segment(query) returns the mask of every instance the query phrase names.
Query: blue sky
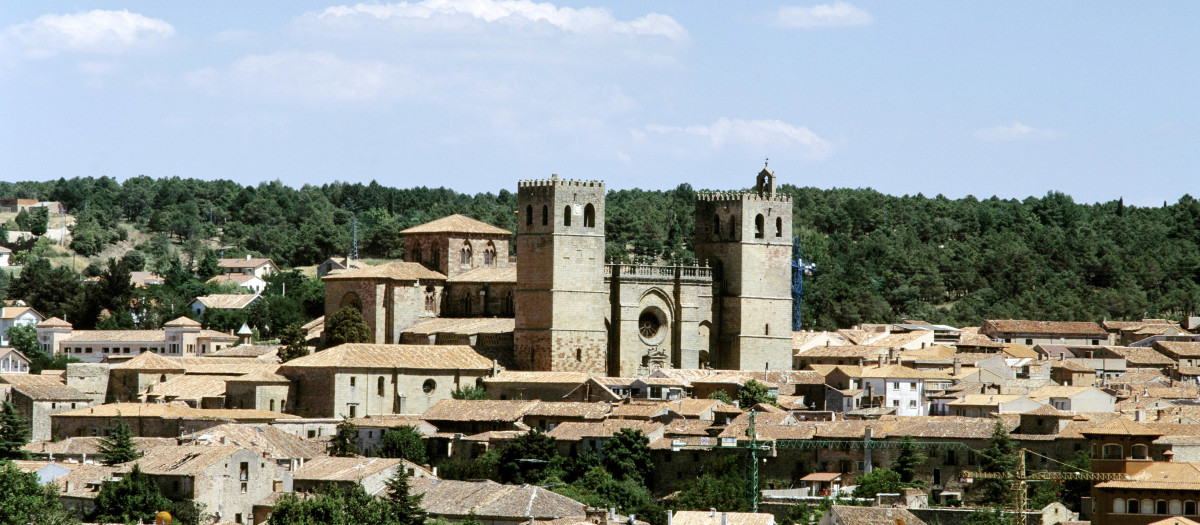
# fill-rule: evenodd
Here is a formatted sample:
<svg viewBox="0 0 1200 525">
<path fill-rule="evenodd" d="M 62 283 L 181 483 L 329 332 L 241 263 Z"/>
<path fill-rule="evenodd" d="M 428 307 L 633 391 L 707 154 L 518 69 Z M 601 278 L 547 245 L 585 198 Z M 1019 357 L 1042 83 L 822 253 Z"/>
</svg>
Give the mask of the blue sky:
<svg viewBox="0 0 1200 525">
<path fill-rule="evenodd" d="M 606 180 L 611 188 L 669 189 L 683 182 L 710 189 L 748 187 L 766 156 L 782 182 L 819 187 L 871 187 L 885 193 L 1018 198 L 1061 190 L 1083 203 L 1125 198 L 1127 204 L 1156 205 L 1200 192 L 1200 6 L 1192 2 L 696 2 L 556 2 L 461 0 L 354 4 L 305 0 L 264 2 L 24 2 L 7 4 L 0 14 L 0 172 L 5 180 L 40 180 L 77 176 L 226 178 L 249 184 L 277 179 L 293 185 L 376 180 L 389 186 L 445 186 L 470 193 L 515 188 L 515 180 L 550 176 Z"/>
</svg>

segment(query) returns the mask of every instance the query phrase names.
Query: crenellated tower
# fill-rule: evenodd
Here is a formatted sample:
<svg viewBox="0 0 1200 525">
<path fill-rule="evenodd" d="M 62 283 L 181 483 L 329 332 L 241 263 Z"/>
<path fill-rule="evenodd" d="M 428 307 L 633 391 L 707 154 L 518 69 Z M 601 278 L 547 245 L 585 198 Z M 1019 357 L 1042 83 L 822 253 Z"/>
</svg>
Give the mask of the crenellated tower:
<svg viewBox="0 0 1200 525">
<path fill-rule="evenodd" d="M 716 332 L 708 363 L 714 368 L 751 370 L 790 369 L 792 365 L 791 324 L 792 299 L 791 295 L 792 209 L 791 197 L 775 194 L 775 174 L 765 167 L 757 176 L 755 191 L 751 193 L 730 192 L 698 193 L 695 211 L 695 255 L 699 261 L 708 263 L 713 268 L 713 322 Z"/>
<path fill-rule="evenodd" d="M 604 231 L 605 187 L 603 182 L 564 180 L 555 175 L 551 179 L 519 181 L 518 188 L 517 264 L 516 311 L 514 342 L 516 358 L 521 369 L 541 371 L 577 371 L 606 374 L 607 338 L 605 319 L 610 307 L 604 280 Z"/>
</svg>

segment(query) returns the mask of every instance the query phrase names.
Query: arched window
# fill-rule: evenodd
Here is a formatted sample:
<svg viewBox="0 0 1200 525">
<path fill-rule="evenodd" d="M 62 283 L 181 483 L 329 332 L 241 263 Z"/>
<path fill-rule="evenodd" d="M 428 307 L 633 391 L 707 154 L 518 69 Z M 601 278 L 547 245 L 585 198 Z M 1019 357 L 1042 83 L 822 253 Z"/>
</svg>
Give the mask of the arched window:
<svg viewBox="0 0 1200 525">
<path fill-rule="evenodd" d="M 549 219 L 549 213 L 547 205 L 543 205 L 542 210 L 542 226 L 548 225 Z"/>
<path fill-rule="evenodd" d="M 776 226 L 775 237 L 782 237 L 783 229 L 783 224 L 782 217 L 776 217 Z"/>
<path fill-rule="evenodd" d="M 1131 446 L 1131 459 L 1138 460 L 1143 460 L 1148 459 L 1148 447 L 1143 444 L 1136 444 Z"/>
<path fill-rule="evenodd" d="M 1155 503 L 1155 514 L 1163 515 L 1168 514 L 1168 502 L 1165 500 L 1157 500 Z"/>
<path fill-rule="evenodd" d="M 1122 498 L 1115 498 L 1113 501 L 1113 512 L 1118 514 L 1126 512 L 1125 500 Z"/>
<path fill-rule="evenodd" d="M 1118 444 L 1110 444 L 1112 443 L 1103 445 L 1102 450 L 1102 459 L 1124 459 L 1122 446 Z"/>
<path fill-rule="evenodd" d="M 564 208 L 564 215 L 563 222 L 564 226 L 571 226 L 571 217 L 572 213 L 571 206 L 569 205 Z"/>
<path fill-rule="evenodd" d="M 469 315 L 472 310 L 472 295 L 469 290 L 464 292 L 462 299 L 463 311 L 463 315 Z"/>
<path fill-rule="evenodd" d="M 576 352 L 576 358 L 577 362 L 581 362 L 582 360 L 582 349 L 577 347 Z"/>
<path fill-rule="evenodd" d="M 719 238 L 721 234 L 721 220 L 718 215 L 714 214 L 713 218 L 713 222 L 712 233 L 714 238 Z"/>
<path fill-rule="evenodd" d="M 1126 503 L 1126 513 L 1131 514 L 1135 514 L 1139 513 L 1140 505 L 1139 500 L 1135 499 L 1129 499 Z"/>
<path fill-rule="evenodd" d="M 760 239 L 764 237 L 765 220 L 763 214 L 758 214 L 755 219 L 755 238 Z"/>
<path fill-rule="evenodd" d="M 464 265 L 471 265 L 472 261 L 472 251 L 471 246 L 469 242 L 464 241 L 463 245 L 460 251 L 460 263 Z"/>
<path fill-rule="evenodd" d="M 1197 515 L 1197 506 L 1195 501 L 1188 500 L 1184 502 L 1183 507 L 1183 515 Z"/>
<path fill-rule="evenodd" d="M 1182 502 L 1179 500 L 1171 500 L 1169 503 L 1169 514 L 1173 516 L 1178 516 L 1182 515 L 1183 511 Z"/>
<path fill-rule="evenodd" d="M 737 236 L 737 217 L 731 217 L 729 221 L 728 232 L 729 239 L 736 240 Z"/>
<path fill-rule="evenodd" d="M 504 313 L 509 316 L 514 315 L 514 308 L 513 295 L 511 291 L 508 291 L 505 297 L 504 308 L 505 308 Z"/>
<path fill-rule="evenodd" d="M 385 396 L 385 381 L 383 377 L 379 377 L 377 380 L 377 394 L 380 398 Z"/>
<path fill-rule="evenodd" d="M 533 209 L 531 205 L 527 205 L 525 221 L 527 226 L 531 226 L 533 223 Z"/>
<path fill-rule="evenodd" d="M 163 373 L 160 377 L 160 382 L 166 382 L 167 380 L 167 376 L 164 374 Z"/>
<path fill-rule="evenodd" d="M 1140 514 L 1154 514 L 1154 500 L 1149 499 L 1145 499 L 1141 501 Z"/>
<path fill-rule="evenodd" d="M 433 286 L 427 286 L 425 292 L 425 310 L 432 313 L 435 309 L 436 303 L 436 292 Z"/>
<path fill-rule="evenodd" d="M 595 227 L 595 207 L 589 202 L 584 209 L 584 226 L 590 228 Z"/>
<path fill-rule="evenodd" d="M 276 400 L 273 399 L 269 400 L 269 411 L 275 411 L 275 401 Z"/>
<path fill-rule="evenodd" d="M 417 263 L 423 263 L 423 247 L 418 243 L 413 246 L 413 261 Z"/>
<path fill-rule="evenodd" d="M 488 241 L 483 256 L 483 261 L 484 265 L 489 267 L 495 264 L 496 253 L 496 249 L 494 244 L 492 241 Z"/>
</svg>

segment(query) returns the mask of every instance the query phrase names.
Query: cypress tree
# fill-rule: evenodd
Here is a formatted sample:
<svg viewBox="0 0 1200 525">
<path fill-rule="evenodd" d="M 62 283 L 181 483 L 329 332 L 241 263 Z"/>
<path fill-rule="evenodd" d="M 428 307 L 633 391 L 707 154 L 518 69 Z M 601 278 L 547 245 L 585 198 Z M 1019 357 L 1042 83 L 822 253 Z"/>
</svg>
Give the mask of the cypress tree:
<svg viewBox="0 0 1200 525">
<path fill-rule="evenodd" d="M 103 463 L 109 466 L 134 460 L 141 456 L 133 443 L 131 429 L 119 415 L 117 419 L 109 428 L 108 435 L 100 439 L 98 445 L 100 453 L 104 456 Z"/>
<path fill-rule="evenodd" d="M 354 444 L 354 440 L 356 432 L 356 426 L 350 422 L 348 418 L 344 418 L 342 422 L 338 424 L 335 435 L 330 441 L 327 452 L 330 456 L 345 457 L 356 455 L 358 451 Z"/>
<path fill-rule="evenodd" d="M 983 472 L 1001 473 L 1012 472 L 1016 469 L 1017 459 L 1016 447 L 1009 434 L 999 420 L 997 420 L 987 448 L 980 453 L 981 458 L 980 467 Z M 977 484 L 981 494 L 981 503 L 999 506 L 1007 504 L 1012 496 L 1012 482 L 1007 479 L 979 479 Z"/>
<path fill-rule="evenodd" d="M 397 466 L 396 474 L 385 483 L 388 489 L 386 503 L 387 523 L 399 525 L 420 525 L 424 524 L 427 514 L 420 504 L 424 494 L 414 495 L 410 493 L 409 475 L 403 462 Z"/>
<path fill-rule="evenodd" d="M 911 436 L 904 436 L 900 444 L 898 456 L 894 463 L 894 469 L 900 476 L 900 482 L 907 484 L 913 484 L 916 480 L 918 469 L 926 462 L 927 457 L 917 446 Z"/>
<path fill-rule="evenodd" d="M 13 459 L 23 459 L 28 456 L 21 448 L 30 441 L 31 434 L 28 422 L 22 418 L 11 401 L 5 401 L 0 412 L 0 458 Z"/>
</svg>

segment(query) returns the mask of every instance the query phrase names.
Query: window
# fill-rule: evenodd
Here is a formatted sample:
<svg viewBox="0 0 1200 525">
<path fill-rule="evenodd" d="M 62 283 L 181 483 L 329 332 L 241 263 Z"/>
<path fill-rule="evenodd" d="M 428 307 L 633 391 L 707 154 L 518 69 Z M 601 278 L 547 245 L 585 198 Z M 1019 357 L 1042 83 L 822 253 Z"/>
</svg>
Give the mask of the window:
<svg viewBox="0 0 1200 525">
<path fill-rule="evenodd" d="M 269 409 L 270 411 L 274 411 L 275 409 L 275 401 L 276 400 L 273 399 L 269 400 Z"/>
<path fill-rule="evenodd" d="M 160 375 L 160 382 L 165 382 L 167 381 L 167 377 L 165 374 L 161 374 L 163 375 Z"/>
<path fill-rule="evenodd" d="M 737 235 L 737 221 L 735 217 L 731 217 L 730 220 L 728 230 L 728 235 L 730 239 L 736 239 Z"/>
<path fill-rule="evenodd" d="M 472 261 L 472 250 L 471 246 L 468 242 L 464 241 L 462 248 L 460 250 L 460 263 L 466 265 L 470 265 Z"/>
<path fill-rule="evenodd" d="M 1131 459 L 1139 460 L 1143 460 L 1148 459 L 1148 448 L 1146 445 L 1138 444 L 1131 447 Z"/>
<path fill-rule="evenodd" d="M 1123 513 L 1126 511 L 1125 500 L 1121 498 L 1115 498 L 1113 501 L 1113 513 Z"/>
<path fill-rule="evenodd" d="M 377 395 L 380 397 L 384 397 L 385 393 L 385 381 L 383 377 L 379 377 L 377 380 Z"/>
<path fill-rule="evenodd" d="M 1138 499 L 1129 499 L 1126 503 L 1126 513 L 1132 514 L 1136 514 L 1139 512 L 1140 506 Z"/>
<path fill-rule="evenodd" d="M 1140 514 L 1153 514 L 1154 510 L 1154 500 L 1146 499 L 1141 501 Z"/>
<path fill-rule="evenodd" d="M 309 439 L 313 439 L 317 437 L 316 432 L 315 430 L 308 430 L 307 432 L 307 436 Z"/>
<path fill-rule="evenodd" d="M 764 222 L 765 220 L 763 214 L 758 214 L 755 219 L 755 238 L 760 239 L 764 238 Z"/>
<path fill-rule="evenodd" d="M 239 480 L 244 481 L 248 481 L 248 462 L 241 462 L 239 468 Z"/>
<path fill-rule="evenodd" d="M 957 465 L 956 451 L 952 450 L 947 450 L 945 464 L 950 465 Z"/>
<path fill-rule="evenodd" d="M 484 265 L 489 267 L 494 265 L 496 261 L 496 249 L 494 243 L 491 241 L 489 241 L 485 248 L 483 256 L 483 261 Z"/>
<path fill-rule="evenodd" d="M 775 237 L 782 237 L 783 228 L 783 224 L 782 217 L 777 217 L 776 222 L 776 226 Z"/>
<path fill-rule="evenodd" d="M 894 399 L 892 400 L 891 401 L 891 405 L 894 407 L 898 407 L 899 405 L 899 400 Z"/>
<path fill-rule="evenodd" d="M 917 388 L 917 383 L 915 382 L 910 382 L 909 385 L 910 388 L 914 390 L 918 389 Z"/>
<path fill-rule="evenodd" d="M 356 405 L 349 405 L 349 418 L 353 418 L 357 416 Z"/>
<path fill-rule="evenodd" d="M 356 378 L 352 376 L 352 377 L 348 378 L 350 379 L 350 386 L 352 387 L 356 386 Z"/>
<path fill-rule="evenodd" d="M 563 222 L 564 226 L 571 226 L 571 220 L 572 210 L 570 204 L 564 208 L 564 215 Z"/>
<path fill-rule="evenodd" d="M 584 226 L 590 228 L 595 228 L 595 207 L 590 203 L 585 206 L 584 211 Z"/>
<path fill-rule="evenodd" d="M 719 238 L 721 231 L 721 221 L 719 215 L 713 215 L 713 226 L 712 231 L 714 238 Z"/>
<path fill-rule="evenodd" d="M 1182 505 L 1181 501 L 1177 500 L 1171 500 L 1169 504 L 1169 510 L 1168 514 L 1174 516 L 1178 516 L 1182 515 Z"/>
<path fill-rule="evenodd" d="M 1102 459 L 1124 459 L 1122 446 L 1118 444 L 1105 444 L 1102 448 L 1102 452 L 1103 454 Z"/>
<path fill-rule="evenodd" d="M 548 225 L 549 217 L 548 206 L 543 205 L 542 210 L 542 226 Z"/>
<path fill-rule="evenodd" d="M 911 408 L 915 408 L 917 405 L 916 400 L 909 400 L 909 407 Z"/>
<path fill-rule="evenodd" d="M 239 524 L 243 523 L 242 513 L 236 513 L 235 516 L 235 523 Z M 245 488 L 246 490 L 245 484 L 243 484 L 242 491 L 244 493 L 246 492 Z"/>
<path fill-rule="evenodd" d="M 432 379 L 427 379 L 422 386 L 422 391 L 427 395 L 432 395 L 435 391 L 437 386 L 435 381 Z"/>
<path fill-rule="evenodd" d="M 582 349 L 577 347 L 576 352 L 576 358 L 577 362 L 581 362 L 582 360 Z"/>
<path fill-rule="evenodd" d="M 533 222 L 533 209 L 531 205 L 529 205 L 526 210 L 526 214 L 525 221 L 527 226 L 532 226 Z"/>
<path fill-rule="evenodd" d="M 1165 500 L 1157 500 L 1155 503 L 1155 514 L 1163 515 L 1168 514 L 1168 502 Z"/>
<path fill-rule="evenodd" d="M 1194 501 L 1185 501 L 1183 505 L 1183 515 L 1196 515 L 1197 511 L 1196 502 Z"/>
</svg>

